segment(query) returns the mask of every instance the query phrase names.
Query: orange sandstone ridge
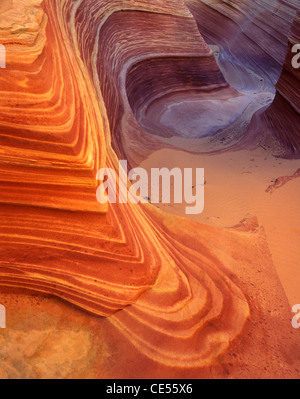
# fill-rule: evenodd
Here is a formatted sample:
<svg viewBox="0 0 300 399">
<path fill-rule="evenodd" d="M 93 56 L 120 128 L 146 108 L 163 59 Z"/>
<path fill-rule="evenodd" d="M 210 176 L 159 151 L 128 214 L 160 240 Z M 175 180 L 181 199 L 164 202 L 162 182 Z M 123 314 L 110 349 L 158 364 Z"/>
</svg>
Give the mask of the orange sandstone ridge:
<svg viewBox="0 0 300 399">
<path fill-rule="evenodd" d="M 252 220 L 232 229 L 219 229 L 168 214 L 148 205 L 118 204 L 103 206 L 96 202 L 97 170 L 105 166 L 117 169 L 119 158 L 126 158 L 131 166 L 137 165 L 156 149 L 177 147 L 161 140 L 171 135 L 153 116 L 177 102 L 185 102 L 192 96 L 228 99 L 241 96 L 226 80 L 215 61 L 214 54 L 199 32 L 195 19 L 183 0 L 158 1 L 52 0 L 18 0 L 1 3 L 0 42 L 7 48 L 7 68 L 0 70 L 0 227 L 0 302 L 6 306 L 9 315 L 7 329 L 0 332 L 0 378 L 72 378 L 193 377 L 197 378 L 260 377 L 299 377 L 300 370 L 298 337 L 291 327 L 290 307 L 274 268 L 263 230 Z"/>
</svg>

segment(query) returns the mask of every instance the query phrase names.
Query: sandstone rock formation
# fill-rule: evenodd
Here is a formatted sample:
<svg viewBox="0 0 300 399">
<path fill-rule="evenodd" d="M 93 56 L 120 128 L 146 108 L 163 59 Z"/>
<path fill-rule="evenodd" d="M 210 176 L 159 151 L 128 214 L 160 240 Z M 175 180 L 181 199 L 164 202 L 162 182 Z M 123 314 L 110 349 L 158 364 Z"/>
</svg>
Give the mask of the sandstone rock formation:
<svg viewBox="0 0 300 399">
<path fill-rule="evenodd" d="M 62 0 L 17 0 L 1 3 L 0 41 L 7 48 L 7 68 L 0 70 L 0 242 L 0 293 L 12 310 L 21 309 L 29 320 L 24 327 L 14 318 L 6 335 L 11 353 L 0 349 L 0 357 L 6 359 L 1 376 L 57 376 L 59 368 L 64 376 L 104 377 L 153 376 L 237 376 L 256 375 L 254 364 L 261 363 L 258 373 L 273 377 L 277 372 L 274 356 L 279 356 L 281 363 L 278 373 L 291 377 L 299 375 L 295 369 L 298 363 L 290 349 L 287 353 L 278 348 L 283 341 L 289 349 L 296 343 L 295 336 L 289 328 L 289 306 L 272 264 L 262 229 L 237 231 L 229 229 L 220 230 L 162 212 L 151 205 L 115 204 L 102 206 L 96 202 L 96 170 L 106 166 L 117 170 L 118 158 L 125 159 L 134 167 L 156 149 L 172 146 L 160 140 L 177 133 L 164 127 L 157 115 L 169 109 L 170 104 L 198 101 L 199 108 L 208 97 L 213 111 L 216 100 L 239 99 L 241 95 L 224 77 L 215 60 L 213 52 L 200 34 L 195 21 L 183 0 L 156 1 Z M 270 46 L 270 52 L 262 64 L 271 66 L 265 84 L 270 86 L 278 72 L 283 51 L 280 37 L 278 45 Z M 67 329 L 71 329 L 75 347 L 85 342 L 83 355 L 67 346 L 68 362 L 63 362 L 56 351 L 51 352 L 57 337 L 62 349 L 68 337 Z M 30 304 L 39 316 L 32 317 L 26 293 L 40 296 L 36 304 L 32 298 Z M 25 336 L 14 332 L 24 328 L 32 332 L 32 346 Z M 23 361 L 16 362 L 20 346 L 25 349 Z M 39 343 L 45 340 L 47 350 L 39 352 Z M 43 325 L 47 326 L 50 342 L 43 335 Z M 46 365 L 49 351 L 52 364 L 48 371 Z M 286 30 L 290 16 L 281 23 Z M 196 2 L 186 1 L 191 10 Z M 295 7 L 282 6 L 286 11 Z M 21 297 L 17 305 L 13 299 Z M 249 8 L 242 8 L 245 15 Z"/>
<path fill-rule="evenodd" d="M 242 142 L 242 146 L 249 145 L 265 145 L 273 148 L 275 154 L 290 157 L 299 157 L 299 135 L 298 131 L 299 115 L 299 69 L 292 68 L 292 46 L 300 42 L 299 33 L 299 10 L 296 16 L 296 12 L 299 5 L 297 1 L 284 2 L 275 0 L 259 2 L 242 1 L 237 3 L 222 1 L 186 0 L 187 5 L 195 17 L 199 30 L 209 44 L 218 43 L 217 57 L 227 80 L 236 88 L 244 90 L 267 91 L 276 91 L 276 95 L 272 106 L 259 111 L 255 115 L 249 128 L 249 133 Z M 274 140 L 278 142 L 278 146 L 274 144 Z M 213 23 L 217 20 L 223 23 Z"/>
<path fill-rule="evenodd" d="M 287 2 L 275 0 L 252 1 L 244 0 L 236 2 L 220 0 L 215 1 L 207 0 L 185 0 L 187 5 L 195 17 L 199 30 L 207 42 L 211 44 L 217 44 L 222 51 L 219 56 L 219 61 L 228 81 L 238 88 L 251 89 L 256 88 L 256 90 L 265 88 L 272 89 L 279 78 L 286 54 L 287 38 L 292 23 L 299 5 L 297 0 Z"/>
<path fill-rule="evenodd" d="M 290 32 L 287 53 L 282 72 L 276 87 L 276 94 L 273 104 L 264 112 L 258 112 L 254 117 L 251 125 L 249 129 L 249 138 L 256 131 L 261 132 L 257 138 L 261 142 L 269 142 L 274 138 L 279 142 L 282 149 L 280 153 L 285 156 L 299 158 L 300 154 L 300 135 L 299 131 L 300 115 L 300 68 L 294 68 L 292 64 L 292 60 L 295 55 L 292 51 L 294 45 L 300 43 L 300 11 L 298 11 Z"/>
<path fill-rule="evenodd" d="M 108 316 L 134 302 L 146 291 L 140 305 L 115 319 L 125 333 L 132 324 L 132 317 L 141 321 L 147 333 L 149 322 L 152 326 L 151 334 L 146 333 L 149 344 L 142 349 L 147 352 L 155 350 L 155 341 L 169 338 L 178 330 L 165 353 L 156 355 L 158 359 L 171 364 L 179 356 L 170 352 L 176 348 L 183 352 L 190 343 L 189 336 L 203 335 L 203 344 L 197 355 L 188 352 L 178 361 L 180 365 L 189 364 L 200 365 L 228 346 L 230 340 L 240 332 L 248 315 L 248 305 L 241 291 L 212 260 L 195 251 L 197 244 L 193 242 L 175 255 L 175 249 L 180 242 L 172 235 L 167 239 L 168 231 L 151 211 L 132 204 L 111 206 L 108 211 L 95 202 L 96 170 L 105 164 L 114 167 L 116 159 L 110 147 L 110 131 L 113 144 L 120 156 L 124 155 L 122 140 L 137 139 L 136 135 L 124 127 L 118 111 L 124 104 L 115 102 L 120 98 L 114 86 L 122 92 L 125 82 L 120 81 L 130 66 L 130 47 L 124 39 L 130 34 L 137 53 L 141 42 L 141 61 L 147 54 L 156 61 L 151 49 L 144 48 L 147 41 L 162 55 L 159 68 L 163 69 L 165 47 L 175 45 L 168 40 L 168 21 L 175 22 L 182 40 L 186 40 L 182 32 L 185 22 L 191 22 L 183 3 L 166 7 L 159 2 L 154 13 L 144 2 L 138 9 L 132 2 L 128 2 L 128 12 L 123 1 L 121 10 L 118 2 L 54 2 L 26 1 L 20 3 L 16 2 L 6 13 L 5 24 L 10 28 L 4 42 L 8 49 L 7 68 L 2 75 L 3 82 L 1 139 L 3 173 L 1 204 L 1 285 L 55 295 L 97 315 Z M 187 68 L 192 68 L 188 78 L 192 86 L 196 69 L 193 63 L 203 66 L 203 85 L 226 85 L 210 51 L 194 28 L 193 33 L 183 45 L 172 28 L 173 35 L 186 53 L 196 53 L 199 58 L 188 58 Z M 156 43 L 139 32 L 139 25 L 148 26 L 158 12 L 162 13 L 159 30 L 166 26 L 166 37 L 159 50 Z M 212 331 L 213 320 L 221 316 L 223 328 Z M 90 26 L 90 15 L 93 5 L 95 9 L 95 31 Z M 21 32 L 17 44 L 11 40 L 16 28 Z M 174 61 L 175 70 L 184 60 L 184 54 Z M 128 107 L 129 120 L 135 120 Z M 137 38 L 132 31 L 134 24 L 137 29 Z M 120 29 L 120 21 L 125 21 L 124 29 Z M 155 24 L 148 32 L 153 36 Z M 146 87 L 141 87 L 141 95 L 145 92 Z M 177 339 L 187 344 L 178 345 Z M 228 316 L 235 313 L 234 319 Z"/>
</svg>

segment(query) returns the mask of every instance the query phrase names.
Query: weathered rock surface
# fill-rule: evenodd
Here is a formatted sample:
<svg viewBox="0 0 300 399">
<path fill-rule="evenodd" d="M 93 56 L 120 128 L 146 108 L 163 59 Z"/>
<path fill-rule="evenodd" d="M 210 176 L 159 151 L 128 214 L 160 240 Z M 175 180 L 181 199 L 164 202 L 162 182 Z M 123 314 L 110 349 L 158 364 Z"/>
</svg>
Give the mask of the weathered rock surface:
<svg viewBox="0 0 300 399">
<path fill-rule="evenodd" d="M 217 44 L 219 48 L 219 54 L 218 61 L 222 68 L 227 80 L 239 89 L 258 90 L 266 89 L 273 90 L 281 72 L 286 53 L 288 34 L 299 4 L 297 0 L 293 0 L 288 2 L 275 0 L 252 1 L 246 0 L 235 2 L 220 0 L 184 0 L 195 17 L 200 32 L 209 44 Z"/>
<path fill-rule="evenodd" d="M 300 120 L 300 68 L 294 68 L 292 64 L 292 60 L 295 55 L 292 51 L 293 46 L 300 43 L 300 11 L 298 11 L 291 29 L 289 36 L 289 40 L 286 58 L 283 66 L 283 70 L 276 86 L 276 96 L 271 106 L 263 112 L 258 112 L 254 117 L 250 127 L 248 137 L 254 134 L 261 143 L 268 143 L 273 139 L 277 140 L 280 144 L 281 149 L 280 154 L 286 157 L 292 157 L 299 158 L 300 154 L 300 134 L 299 130 Z M 260 132 L 259 137 L 254 133 L 258 131 Z"/>
<path fill-rule="evenodd" d="M 117 170 L 118 158 L 125 159 L 133 166 L 163 145 L 158 136 L 167 137 L 177 133 L 162 127 L 161 119 L 155 119 L 160 109 L 167 111 L 172 104 L 186 103 L 197 95 L 197 106 L 201 109 L 203 101 L 212 101 L 210 111 L 219 107 L 214 101 L 238 99 L 241 94 L 226 81 L 215 60 L 213 52 L 198 31 L 196 23 L 183 0 L 160 1 L 56 0 L 18 0 L 1 3 L 0 40 L 7 48 L 7 68 L 0 71 L 0 278 L 1 296 L 9 311 L 20 311 L 0 337 L 1 377 L 110 377 L 199 376 L 218 377 L 256 375 L 255 365 L 259 364 L 257 375 L 297 377 L 298 360 L 291 349 L 297 342 L 290 325 L 290 308 L 272 264 L 262 229 L 246 232 L 216 229 L 164 213 L 149 205 L 117 204 L 102 207 L 96 200 L 96 171 L 105 165 Z M 280 64 L 282 45 L 280 39 L 280 45 L 273 47 L 263 65 L 272 65 L 268 83 L 274 80 Z M 82 354 L 78 352 L 79 343 L 84 343 Z M 233 106 L 233 113 L 241 112 Z"/>
</svg>

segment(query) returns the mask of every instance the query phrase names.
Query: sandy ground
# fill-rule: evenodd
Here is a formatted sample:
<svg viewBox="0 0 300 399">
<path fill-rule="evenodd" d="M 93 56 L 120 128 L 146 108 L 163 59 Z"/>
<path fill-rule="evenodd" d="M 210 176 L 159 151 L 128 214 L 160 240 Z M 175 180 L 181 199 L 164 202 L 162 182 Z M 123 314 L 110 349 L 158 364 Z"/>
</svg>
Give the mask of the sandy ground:
<svg viewBox="0 0 300 399">
<path fill-rule="evenodd" d="M 244 151 L 228 152 L 212 155 L 202 154 L 192 155 L 183 151 L 167 150 L 161 150 L 154 153 L 140 165 L 150 173 L 150 169 L 154 167 L 166 167 L 170 169 L 175 167 L 186 168 L 205 168 L 205 208 L 203 213 L 199 215 L 185 215 L 186 204 L 161 204 L 155 205 L 167 212 L 189 218 L 208 225 L 223 228 L 230 228 L 236 226 L 245 218 L 257 217 L 258 225 L 264 228 L 268 244 L 274 264 L 291 306 L 300 302 L 300 297 L 299 293 L 300 281 L 299 267 L 300 263 L 300 204 L 299 200 L 300 186 L 300 178 L 293 178 L 271 192 L 266 192 L 269 186 L 275 183 L 277 178 L 292 176 L 300 166 L 300 160 L 287 160 L 276 158 L 264 149 L 260 148 L 253 151 Z"/>
</svg>

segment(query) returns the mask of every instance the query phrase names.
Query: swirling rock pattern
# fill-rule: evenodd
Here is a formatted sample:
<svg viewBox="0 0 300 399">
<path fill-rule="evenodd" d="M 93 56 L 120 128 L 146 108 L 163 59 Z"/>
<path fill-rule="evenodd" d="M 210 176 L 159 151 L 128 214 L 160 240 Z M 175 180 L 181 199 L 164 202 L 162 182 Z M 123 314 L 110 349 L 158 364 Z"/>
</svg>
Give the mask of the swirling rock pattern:
<svg viewBox="0 0 300 399">
<path fill-rule="evenodd" d="M 279 78 L 286 53 L 287 36 L 299 5 L 297 0 L 288 2 L 275 0 L 252 1 L 244 0 L 237 2 L 232 2 L 221 0 L 214 1 L 208 0 L 186 0 L 187 5 L 195 17 L 200 31 L 207 42 L 212 44 L 217 43 L 221 51 L 219 62 L 223 67 L 227 80 L 239 88 L 250 89 L 254 88 L 274 90 L 274 85 Z M 246 70 L 246 74 L 238 73 Z"/>
<path fill-rule="evenodd" d="M 63 376 L 123 376 L 135 370 L 124 359 L 144 365 L 139 376 L 154 375 L 158 372 L 174 376 L 184 369 L 185 375 L 204 376 L 217 361 L 236 342 L 241 352 L 246 351 L 243 339 L 249 332 L 249 316 L 257 320 L 259 312 L 265 313 L 260 322 L 267 320 L 266 312 L 279 297 L 284 305 L 275 311 L 280 320 L 286 313 L 287 303 L 263 243 L 263 233 L 253 237 L 251 233 L 223 232 L 163 213 L 148 205 L 118 204 L 101 207 L 96 200 L 96 172 L 101 167 L 108 166 L 117 170 L 118 157 L 126 157 L 131 165 L 136 164 L 154 150 L 163 146 L 157 136 L 168 136 L 167 131 L 156 132 L 159 126 L 148 114 L 160 104 L 168 104 L 176 98 L 183 101 L 194 93 L 238 97 L 238 92 L 227 83 L 217 65 L 213 53 L 200 34 L 195 21 L 182 0 L 154 1 L 58 0 L 18 0 L 4 3 L 0 31 L 0 42 L 7 47 L 7 69 L 0 74 L 0 183 L 1 187 L 0 210 L 1 241 L 0 282 L 3 297 L 9 298 L 10 291 L 22 296 L 24 292 L 37 293 L 57 297 L 94 315 L 89 316 L 70 307 L 67 318 L 70 324 L 85 325 L 92 331 L 96 353 L 103 353 L 97 337 L 101 328 L 108 347 L 118 343 L 124 357 L 118 363 L 111 350 L 112 362 L 96 363 L 85 372 L 79 361 L 94 362 L 88 344 L 83 357 L 66 347 L 72 358 L 68 363 L 52 360 L 64 369 Z M 270 279 L 269 283 L 260 282 L 261 303 L 253 297 L 247 285 L 253 276 L 251 269 L 243 274 L 239 269 L 242 261 L 238 254 L 239 245 L 249 250 L 248 242 L 254 243 L 264 263 Z M 56 376 L 57 369 L 51 364 L 50 371 L 45 370 L 45 359 L 30 360 L 30 368 L 25 376 Z M 275 338 L 274 327 L 269 342 L 278 342 L 287 329 L 286 324 L 279 322 L 280 338 Z M 23 374 L 22 370 L 13 370 L 15 352 L 4 376 Z M 85 332 L 72 334 L 74 345 L 90 336 Z M 10 346 L 28 344 L 27 340 L 18 341 L 12 333 L 9 337 Z M 59 314 L 65 305 L 52 304 L 44 310 L 51 316 L 51 305 Z M 31 339 L 43 340 L 40 332 L 35 329 Z M 281 371 L 294 376 L 287 364 Z M 74 357 L 77 373 L 69 364 Z M 58 339 L 63 341 L 68 334 L 61 332 Z M 272 300 L 266 299 L 269 288 Z M 277 350 L 269 346 L 271 355 Z M 244 361 L 251 356 L 246 352 Z"/>
<path fill-rule="evenodd" d="M 299 126 L 300 120 L 300 94 L 299 90 L 300 74 L 300 69 L 293 68 L 292 63 L 292 59 L 295 55 L 292 51 L 293 45 L 300 43 L 300 11 L 298 11 L 292 26 L 289 36 L 288 50 L 281 75 L 276 86 L 276 94 L 273 104 L 264 112 L 258 112 L 254 117 L 250 129 L 249 137 L 256 130 L 260 130 L 262 138 L 260 142 L 269 142 L 273 137 L 280 143 L 281 149 L 280 153 L 286 157 L 299 158 L 300 144 Z"/>
<path fill-rule="evenodd" d="M 218 43 L 218 62 L 221 66 L 226 78 L 237 89 L 261 91 L 266 90 L 276 93 L 273 104 L 268 109 L 258 111 L 254 116 L 248 130 L 249 134 L 242 141 L 242 147 L 249 145 L 265 145 L 273 148 L 274 153 L 288 157 L 299 157 L 299 89 L 299 69 L 293 69 L 291 60 L 294 55 L 291 50 L 294 44 L 300 43 L 298 1 L 283 2 L 275 0 L 250 2 L 246 0 L 241 1 L 236 4 L 224 1 L 194 0 L 186 0 L 187 5 L 195 17 L 200 31 L 208 43 Z M 218 20 L 223 22 L 213 23 Z M 274 139 L 278 144 L 274 144 Z"/>
</svg>

